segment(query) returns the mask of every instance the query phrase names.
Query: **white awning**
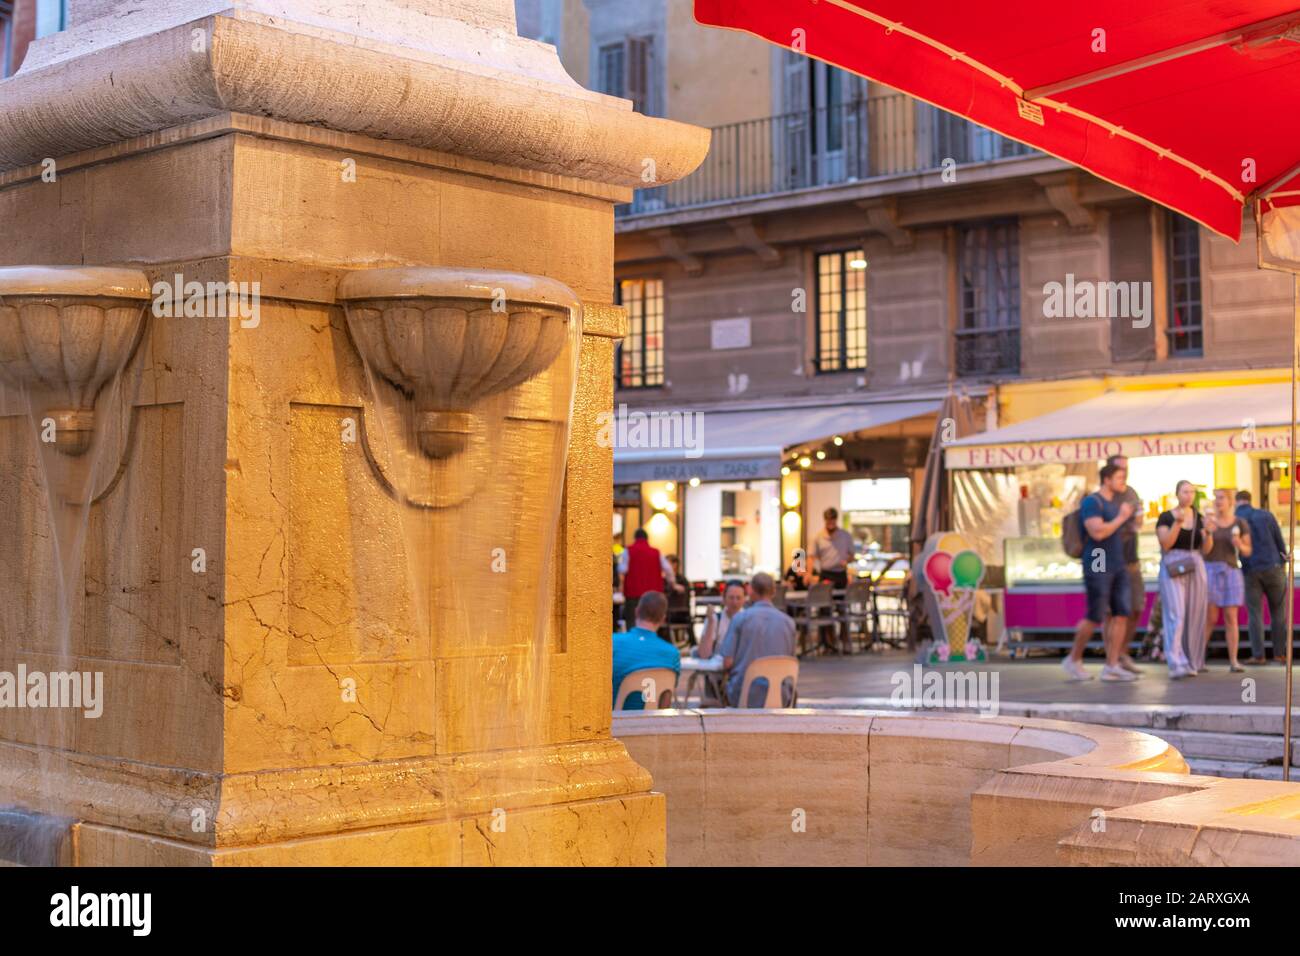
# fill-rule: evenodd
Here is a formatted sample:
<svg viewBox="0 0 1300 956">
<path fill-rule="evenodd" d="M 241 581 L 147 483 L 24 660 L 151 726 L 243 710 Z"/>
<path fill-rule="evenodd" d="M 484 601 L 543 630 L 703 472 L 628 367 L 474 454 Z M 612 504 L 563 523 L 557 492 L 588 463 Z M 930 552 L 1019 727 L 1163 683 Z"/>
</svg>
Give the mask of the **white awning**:
<svg viewBox="0 0 1300 956">
<path fill-rule="evenodd" d="M 1048 414 L 947 443 L 944 461 L 949 469 L 998 468 L 1043 464 L 1097 462 L 1116 454 L 1134 457 L 1250 452 L 1285 453 L 1289 450 L 1290 393 L 1287 382 L 1234 386 L 1117 390 Z"/>
<path fill-rule="evenodd" d="M 695 476 L 703 481 L 748 480 L 779 477 L 785 448 L 822 441 L 834 436 L 882 426 L 936 412 L 941 405 L 938 399 L 725 410 L 672 411 L 664 409 L 631 410 L 621 405 L 614 416 L 611 437 L 614 444 L 615 484 L 662 480 L 686 481 Z"/>
</svg>

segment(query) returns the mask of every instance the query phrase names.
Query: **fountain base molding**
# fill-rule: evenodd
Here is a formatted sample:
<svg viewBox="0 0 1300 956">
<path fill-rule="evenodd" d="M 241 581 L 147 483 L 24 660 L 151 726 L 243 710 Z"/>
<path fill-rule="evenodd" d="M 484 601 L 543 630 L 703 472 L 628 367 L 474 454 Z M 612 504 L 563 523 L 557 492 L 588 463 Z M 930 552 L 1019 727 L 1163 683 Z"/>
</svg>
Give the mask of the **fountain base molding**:
<svg viewBox="0 0 1300 956">
<path fill-rule="evenodd" d="M 579 744 L 450 758 L 427 758 L 347 766 L 225 775 L 186 773 L 167 768 L 131 766 L 105 758 L 60 758 L 31 749 L 0 745 L 0 790 L 24 802 L 40 798 L 28 787 L 42 775 L 68 796 L 57 803 L 63 816 L 0 809 L 0 865 L 240 866 L 245 865 L 664 865 L 664 807 L 662 795 L 649 793 L 650 776 L 629 758 L 621 743 L 608 740 L 599 745 Z M 569 789 L 579 785 L 585 799 L 572 801 Z"/>
<path fill-rule="evenodd" d="M 142 3 L 137 0 L 74 0 L 69 32 L 35 44 L 29 67 L 0 86 L 0 219 L 12 225 L 0 266 L 105 264 L 139 270 L 150 283 L 231 283 L 258 296 L 255 326 L 225 308 L 205 317 L 145 313 L 138 345 L 91 415 L 67 418 L 71 454 L 40 455 L 21 396 L 0 386 L 0 586 L 0 668 L 103 674 L 102 717 L 66 710 L 0 710 L 0 804 L 70 820 L 78 864 L 663 864 L 666 855 L 663 796 L 611 735 L 609 548 L 613 453 L 597 439 L 627 318 L 612 302 L 613 206 L 629 200 L 649 157 L 662 184 L 699 164 L 708 136 L 582 89 L 565 78 L 551 49 L 514 36 L 512 6 L 503 0 L 380 3 L 394 18 L 433 17 L 425 26 L 341 42 L 348 23 L 321 0 Z M 69 607 L 60 607 L 42 460 L 84 467 L 90 477 Z M 370 270 L 420 278 L 418 304 L 390 286 L 345 278 Z M 373 352 L 347 289 L 382 319 L 388 352 Z M 500 273 L 502 288 L 444 289 L 434 279 Z M 361 112 L 331 96 L 389 101 L 408 107 Z M 39 156 L 54 156 L 58 180 L 43 178 Z"/>
</svg>

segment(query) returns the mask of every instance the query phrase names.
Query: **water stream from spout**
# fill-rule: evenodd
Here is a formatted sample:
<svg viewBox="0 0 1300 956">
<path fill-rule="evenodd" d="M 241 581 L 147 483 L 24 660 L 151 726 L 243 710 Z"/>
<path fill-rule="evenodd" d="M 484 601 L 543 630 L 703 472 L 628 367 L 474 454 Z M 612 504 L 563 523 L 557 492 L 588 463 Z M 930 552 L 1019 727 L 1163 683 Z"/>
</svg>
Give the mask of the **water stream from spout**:
<svg viewBox="0 0 1300 956">
<path fill-rule="evenodd" d="M 363 355 L 376 449 L 400 514 L 401 542 L 416 642 L 430 656 L 436 676 L 430 736 L 440 772 L 446 859 L 481 862 L 472 852 L 484 847 L 490 861 L 503 831 L 523 825 L 511 813 L 531 803 L 542 786 L 540 748 L 567 735 L 567 709 L 553 701 L 553 662 L 565 651 L 562 621 L 557 616 L 556 598 L 564 593 L 558 543 L 580 342 L 581 314 L 573 314 L 559 355 L 544 373 L 513 389 L 483 396 L 462 410 L 470 427 L 464 443 L 436 458 L 420 450 L 430 446 L 419 400 L 384 377 Z M 500 758 L 497 770 L 475 782 L 475 791 L 493 795 L 492 805 L 475 808 L 473 825 L 461 823 L 466 775 L 456 765 L 479 758 Z"/>
</svg>

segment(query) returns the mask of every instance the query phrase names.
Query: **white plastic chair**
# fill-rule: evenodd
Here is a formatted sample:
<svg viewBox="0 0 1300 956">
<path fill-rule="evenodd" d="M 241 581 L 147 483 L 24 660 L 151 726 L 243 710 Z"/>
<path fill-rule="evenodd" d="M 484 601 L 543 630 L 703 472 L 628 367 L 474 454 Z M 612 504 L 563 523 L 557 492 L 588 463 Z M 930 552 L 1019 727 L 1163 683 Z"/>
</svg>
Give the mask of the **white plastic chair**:
<svg viewBox="0 0 1300 956">
<path fill-rule="evenodd" d="M 666 709 L 672 708 L 674 704 L 677 676 L 670 668 L 644 668 L 629 672 L 620 683 L 614 709 L 621 710 L 625 701 L 633 694 L 639 694 L 642 698 L 645 710 Z"/>
<path fill-rule="evenodd" d="M 799 668 L 798 658 L 791 656 L 768 656 L 755 659 L 746 668 L 740 695 L 736 707 L 747 709 L 751 686 L 756 679 L 767 678 L 766 695 L 762 709 L 782 708 L 781 690 L 785 679 L 790 678 L 794 686 L 794 695 L 790 706 L 797 704 L 797 684 Z"/>
</svg>

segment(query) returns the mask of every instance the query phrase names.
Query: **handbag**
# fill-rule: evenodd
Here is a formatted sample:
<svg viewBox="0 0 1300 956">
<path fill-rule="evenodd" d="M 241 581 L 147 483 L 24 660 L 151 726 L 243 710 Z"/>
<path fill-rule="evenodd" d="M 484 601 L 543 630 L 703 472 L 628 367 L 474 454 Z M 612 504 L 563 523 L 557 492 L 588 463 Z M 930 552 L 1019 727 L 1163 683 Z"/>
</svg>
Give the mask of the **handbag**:
<svg viewBox="0 0 1300 956">
<path fill-rule="evenodd" d="M 1170 578 L 1182 577 L 1192 572 L 1196 566 L 1190 556 L 1184 555 L 1175 555 L 1172 551 L 1163 557 L 1161 561 L 1162 567 Z M 1194 518 L 1191 540 L 1194 548 L 1198 545 L 1198 537 L 1203 534 L 1200 515 L 1198 513 Z"/>
</svg>

